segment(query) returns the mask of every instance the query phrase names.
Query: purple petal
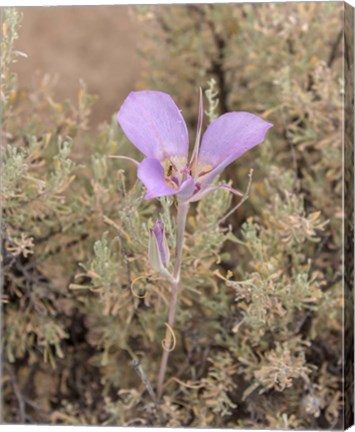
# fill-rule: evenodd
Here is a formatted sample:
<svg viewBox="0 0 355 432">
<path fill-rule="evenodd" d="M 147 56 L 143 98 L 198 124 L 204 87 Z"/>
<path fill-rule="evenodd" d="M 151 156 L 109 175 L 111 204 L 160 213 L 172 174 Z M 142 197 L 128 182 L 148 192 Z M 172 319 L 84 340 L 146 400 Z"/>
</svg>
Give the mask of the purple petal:
<svg viewBox="0 0 355 432">
<path fill-rule="evenodd" d="M 233 112 L 222 115 L 210 124 L 205 133 L 202 140 L 199 156 L 199 166 L 205 165 L 212 167 L 212 171 L 203 178 L 203 183 L 208 183 L 227 166 L 246 152 L 263 141 L 267 132 L 273 125 L 257 116 L 246 112 Z"/>
<path fill-rule="evenodd" d="M 125 134 L 134 145 L 147 157 L 163 160 L 175 156 L 184 156 L 187 160 L 188 150 L 188 133 L 186 124 L 178 108 L 170 95 L 157 91 L 140 91 L 136 92 L 131 92 L 125 100 L 117 115 L 117 119 Z"/>
<path fill-rule="evenodd" d="M 166 266 L 168 265 L 170 259 L 170 255 L 165 235 L 165 228 L 163 223 L 161 220 L 157 220 L 154 227 L 151 230 L 152 233 L 154 233 L 156 240 L 158 248 L 160 258 L 163 265 Z"/>
<path fill-rule="evenodd" d="M 160 163 L 157 159 L 149 158 L 145 158 L 140 164 L 138 170 L 138 177 L 142 182 L 146 188 L 147 192 L 144 199 L 149 199 L 162 196 L 172 195 L 176 194 L 178 190 L 171 187 L 165 182 L 165 175 L 164 170 Z"/>
</svg>

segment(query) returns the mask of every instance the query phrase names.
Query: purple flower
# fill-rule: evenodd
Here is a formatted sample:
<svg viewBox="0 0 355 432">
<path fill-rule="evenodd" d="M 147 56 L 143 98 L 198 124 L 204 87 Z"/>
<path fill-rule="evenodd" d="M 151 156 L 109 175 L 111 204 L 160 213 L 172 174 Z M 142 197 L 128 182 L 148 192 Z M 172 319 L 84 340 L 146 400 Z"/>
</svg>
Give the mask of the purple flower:
<svg viewBox="0 0 355 432">
<path fill-rule="evenodd" d="M 223 188 L 231 190 L 227 185 L 211 186 L 212 181 L 223 169 L 249 150 L 263 141 L 268 130 L 273 125 L 255 115 L 245 112 L 232 112 L 224 114 L 212 122 L 206 130 L 200 143 L 203 115 L 202 93 L 200 93 L 200 105 L 196 141 L 190 161 L 188 163 L 188 150 L 189 144 L 187 127 L 183 117 L 170 95 L 157 91 L 139 91 L 130 93 L 119 110 L 117 117 L 119 123 L 129 140 L 145 155 L 145 159 L 138 166 L 138 176 L 147 189 L 146 199 L 170 195 L 176 195 L 180 201 L 196 201 L 209 192 L 217 188 Z"/>
<path fill-rule="evenodd" d="M 149 230 L 148 256 L 152 269 L 157 272 L 162 273 L 166 272 L 165 268 L 168 266 L 170 259 L 170 254 L 165 234 L 165 228 L 163 222 L 159 220 L 157 220 L 154 227 Z"/>
</svg>

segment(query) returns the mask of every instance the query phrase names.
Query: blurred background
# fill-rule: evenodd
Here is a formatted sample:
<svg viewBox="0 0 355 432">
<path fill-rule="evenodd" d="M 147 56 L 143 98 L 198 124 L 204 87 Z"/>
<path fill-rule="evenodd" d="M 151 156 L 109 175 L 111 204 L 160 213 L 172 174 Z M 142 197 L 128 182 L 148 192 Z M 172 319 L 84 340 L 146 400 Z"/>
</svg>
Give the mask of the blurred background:
<svg viewBox="0 0 355 432">
<path fill-rule="evenodd" d="M 16 44 L 17 49 L 27 54 L 27 59 L 17 62 L 14 66 L 14 70 L 18 75 L 21 87 L 27 89 L 36 83 L 36 78 L 46 73 L 57 78 L 57 84 L 54 91 L 55 97 L 74 99 L 78 92 L 80 78 L 86 82 L 89 92 L 98 96 L 98 103 L 93 107 L 92 124 L 95 125 L 110 118 L 113 112 L 117 111 L 129 91 L 141 77 L 142 63 L 138 51 L 144 40 L 144 26 L 138 22 L 131 10 L 127 6 L 73 7 L 38 7 L 18 8 L 24 15 L 20 38 Z"/>
</svg>

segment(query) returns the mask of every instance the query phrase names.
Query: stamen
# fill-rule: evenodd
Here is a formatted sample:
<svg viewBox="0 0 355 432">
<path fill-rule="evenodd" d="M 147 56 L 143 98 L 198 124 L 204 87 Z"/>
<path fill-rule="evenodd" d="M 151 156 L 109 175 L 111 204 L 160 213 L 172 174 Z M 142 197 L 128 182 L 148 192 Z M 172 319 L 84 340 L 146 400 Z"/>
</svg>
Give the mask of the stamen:
<svg viewBox="0 0 355 432">
<path fill-rule="evenodd" d="M 179 188 L 184 179 L 184 175 L 190 173 L 186 165 L 186 159 L 182 157 L 172 156 L 167 158 L 161 163 L 165 173 L 165 180 L 167 184 L 171 187 L 175 189 Z"/>
<path fill-rule="evenodd" d="M 168 177 L 171 176 L 173 170 L 173 166 L 171 163 L 168 168 L 167 175 Z"/>
</svg>

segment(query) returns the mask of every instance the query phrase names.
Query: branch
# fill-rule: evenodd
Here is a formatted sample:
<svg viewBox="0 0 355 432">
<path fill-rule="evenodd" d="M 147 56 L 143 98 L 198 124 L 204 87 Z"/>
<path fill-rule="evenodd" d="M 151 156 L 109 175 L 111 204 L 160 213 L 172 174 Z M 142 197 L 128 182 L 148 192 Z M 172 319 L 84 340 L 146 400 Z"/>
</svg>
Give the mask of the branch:
<svg viewBox="0 0 355 432">
<path fill-rule="evenodd" d="M 139 360 L 136 359 L 132 361 L 132 365 L 135 371 L 142 381 L 152 399 L 154 404 L 156 408 L 159 419 L 159 420 L 163 425 L 164 421 L 164 418 L 163 413 L 160 407 L 159 402 L 156 396 L 151 384 L 142 367 Z"/>
<path fill-rule="evenodd" d="M 330 68 L 335 60 L 337 56 L 337 55 L 341 40 L 342 40 L 343 30 L 341 30 L 337 35 L 335 40 L 332 45 L 331 51 L 327 62 L 327 66 Z"/>
<path fill-rule="evenodd" d="M 11 367 L 7 364 L 5 364 L 5 367 L 9 374 L 10 378 L 17 401 L 18 401 L 19 409 L 18 415 L 19 419 L 19 423 L 25 423 L 26 417 L 25 405 L 25 401 L 19 387 L 18 386 L 16 378 L 14 373 Z"/>
</svg>

